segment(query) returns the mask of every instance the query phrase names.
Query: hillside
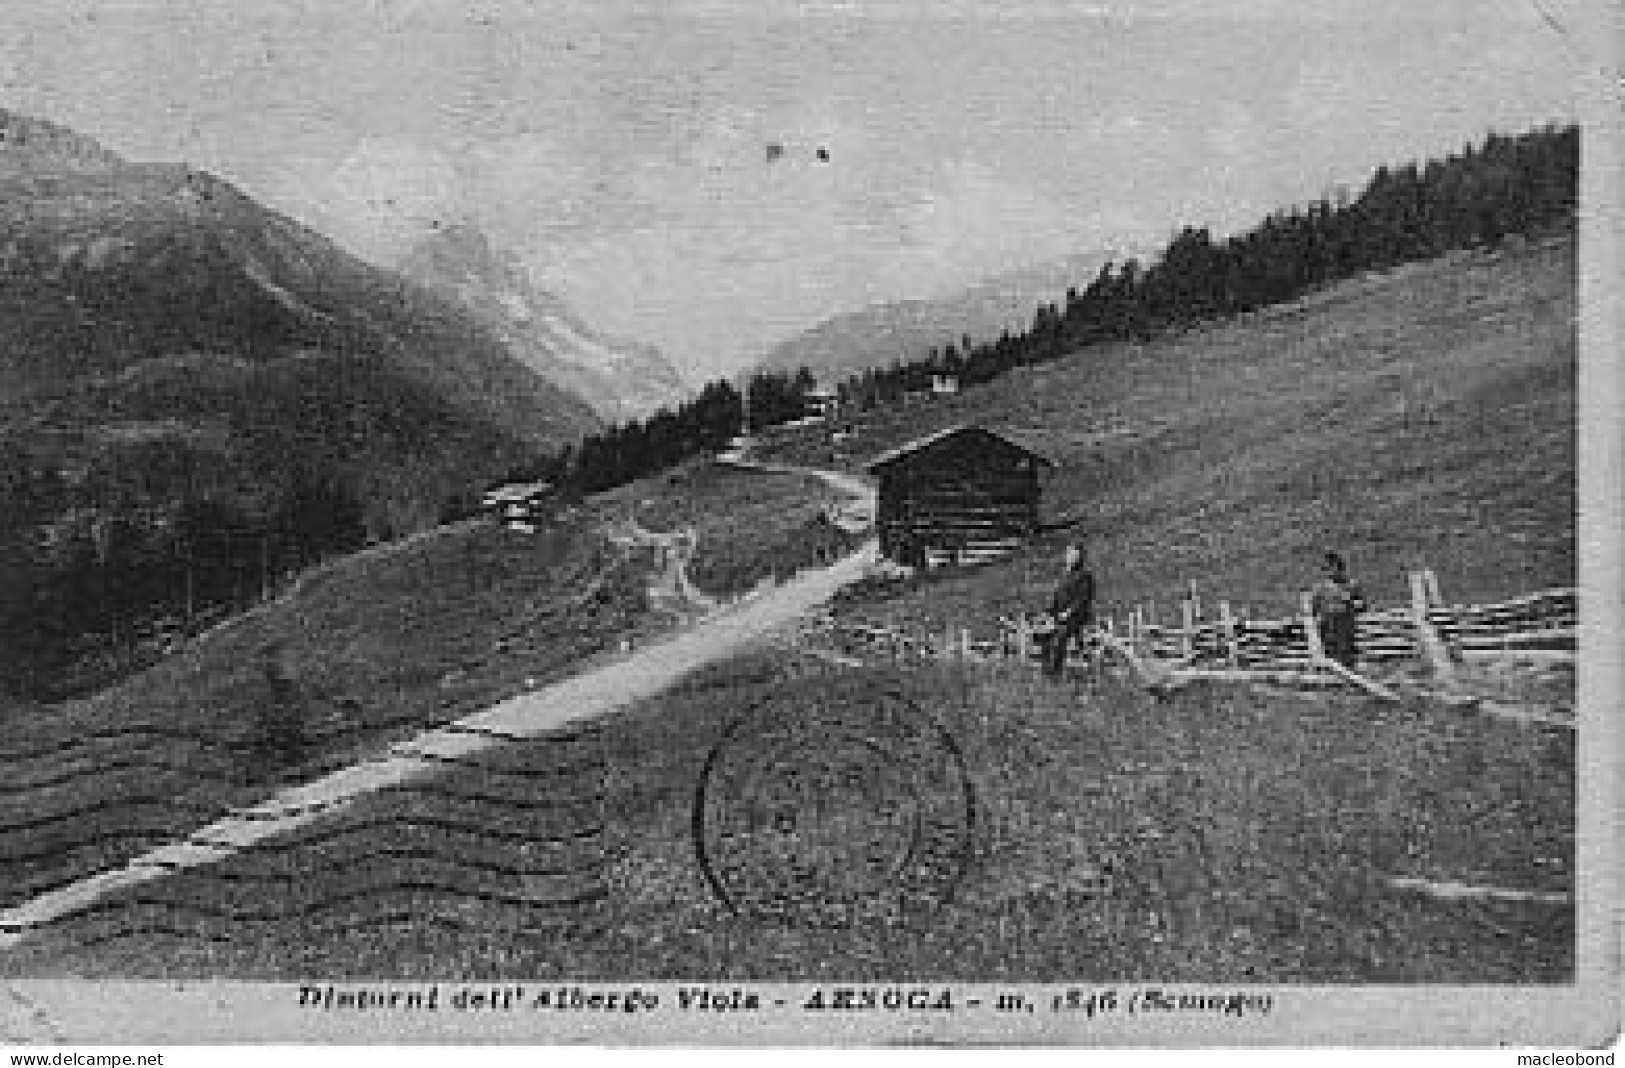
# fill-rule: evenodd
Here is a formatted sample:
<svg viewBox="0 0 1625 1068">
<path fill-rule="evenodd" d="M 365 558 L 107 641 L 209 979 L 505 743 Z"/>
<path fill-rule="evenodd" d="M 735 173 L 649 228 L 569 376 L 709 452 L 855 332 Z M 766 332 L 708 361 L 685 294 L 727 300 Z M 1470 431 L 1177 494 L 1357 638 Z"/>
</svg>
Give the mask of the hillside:
<svg viewBox="0 0 1625 1068">
<path fill-rule="evenodd" d="M 421 790 L 379 792 L 325 821 L 217 864 L 174 873 L 40 932 L 0 958 L 0 976 L 295 981 L 302 976 L 481 982 L 663 980 L 944 983 L 972 976 L 1009 982 L 1265 983 L 1564 983 L 1572 980 L 1574 924 L 1569 908 L 1501 902 L 1443 902 L 1386 888 L 1387 877 L 1414 874 L 1509 882 L 1546 868 L 1545 885 L 1560 885 L 1572 860 L 1572 735 L 1409 707 L 1375 710 L 1361 700 L 1267 700 L 1241 690 L 1203 690 L 1160 703 L 1139 692 L 1042 686 L 1022 672 L 840 670 L 778 653 L 731 661 L 616 717 L 614 730 L 581 728 L 505 747 L 455 767 Z M 941 908 L 892 923 L 826 924 L 731 912 L 714 897 L 695 860 L 691 808 L 710 753 L 737 716 L 822 724 L 885 695 L 903 693 L 954 736 L 974 779 L 978 812 L 962 881 Z M 819 783 L 842 802 L 797 827 L 827 845 L 821 862 L 854 855 L 829 830 L 869 831 L 855 785 Z"/>
<path fill-rule="evenodd" d="M 945 297 L 887 302 L 835 316 L 775 346 L 757 365 L 761 371 L 793 372 L 805 365 L 821 381 L 833 383 L 865 370 L 925 357 L 931 349 L 951 344 L 960 346 L 965 335 L 980 343 L 994 340 L 1004 331 L 1028 328 L 1039 304 L 1063 299 L 1068 288 L 1085 286 L 1115 253 L 1092 253 L 1035 265 L 989 278 L 960 292 Z"/>
<path fill-rule="evenodd" d="M 1109 608 L 1156 600 L 1169 612 L 1194 579 L 1206 597 L 1284 611 L 1312 579 L 1320 551 L 1337 546 L 1372 597 L 1400 601 L 1407 567 L 1433 567 L 1453 601 L 1497 597 L 1575 581 L 1575 254 L 1572 236 L 1493 251 L 1461 253 L 1332 286 L 1297 302 L 1152 342 L 1095 347 L 1050 364 L 1024 368 L 955 397 L 852 416 L 843 421 L 854 436 L 837 447 L 825 427 L 778 432 L 767 447 L 767 455 L 858 468 L 866 457 L 940 427 L 964 423 L 1009 429 L 1042 446 L 1059 466 L 1044 490 L 1045 520 L 1058 526 L 1025 553 L 984 569 L 930 576 L 851 608 L 934 628 L 949 619 L 986 626 L 998 615 L 1039 608 L 1053 583 L 1063 542 L 1074 537 L 1090 548 Z"/>
<path fill-rule="evenodd" d="M 27 178 L 38 174 L 87 173 L 103 172 L 125 166 L 123 159 L 95 141 L 58 124 L 0 108 L 0 180 Z"/>
<path fill-rule="evenodd" d="M 263 207 L 224 181 L 184 166 L 127 163 L 91 141 L 51 124 L 0 112 L 0 416 L 0 636 L 0 683 L 32 692 L 97 639 L 193 602 L 241 601 L 250 585 L 326 552 L 417 530 L 435 521 L 448 502 L 537 450 L 570 442 L 599 424 L 585 403 L 534 374 L 458 304 L 349 255 L 324 237 Z"/>
<path fill-rule="evenodd" d="M 803 568 L 824 565 L 858 545 L 862 537 L 844 533 L 827 518 L 842 496 L 810 476 L 785 472 L 769 472 L 731 466 L 709 460 L 696 460 L 655 478 L 640 480 L 593 497 L 587 508 L 608 525 L 632 522 L 656 532 L 692 530 L 698 540 L 688 574 L 701 592 L 720 599 L 751 591 L 759 582 L 783 580 Z"/>
<path fill-rule="evenodd" d="M 655 348 L 604 336 L 583 321 L 560 297 L 535 287 L 516 258 L 493 247 L 486 234 L 467 223 L 444 226 L 412 248 L 398 266 L 404 275 L 461 304 L 535 374 L 589 403 L 604 421 L 614 422 L 643 417 L 660 408 L 674 408 L 689 391 L 675 368 Z"/>
<path fill-rule="evenodd" d="M 330 561 L 307 572 L 285 593 L 187 642 L 166 659 L 92 696 L 42 708 L 0 699 L 0 801 L 0 910 L 40 892 L 105 869 L 198 825 L 198 821 L 371 756 L 421 731 L 606 662 L 669 630 L 676 621 L 649 594 L 658 574 L 652 553 L 606 538 L 635 518 L 663 527 L 705 518 L 707 544 L 733 531 L 718 521 L 747 507 L 759 519 L 771 515 L 817 518 L 816 481 L 700 464 L 682 474 L 681 510 L 650 508 L 621 492 L 546 517 L 528 534 L 482 519 L 450 525 Z M 731 593 L 754 583 L 760 558 L 718 558 L 699 559 L 695 571 L 714 592 Z M 773 567 L 813 562 L 793 559 L 798 545 L 783 544 Z"/>
<path fill-rule="evenodd" d="M 642 581 L 647 562 L 614 548 L 579 518 L 558 517 L 527 536 L 480 520 L 441 528 L 332 561 L 309 572 L 288 592 L 185 643 L 165 660 L 92 696 L 38 708 L 0 703 L 0 849 L 0 908 L 47 887 L 85 876 L 198 826 L 198 817 L 262 799 L 274 789 L 365 758 L 404 738 L 571 672 L 624 640 L 662 626 L 648 611 Z"/>
<path fill-rule="evenodd" d="M 1089 973 L 1126 981 L 1258 983 L 1566 983 L 1574 972 L 1574 733 L 1434 705 L 1199 685 L 1162 700 L 1116 681 L 1048 683 L 1020 664 L 839 665 L 773 648 L 713 666 L 612 723 L 504 747 L 410 795 L 380 795 L 269 848 L 164 879 L 38 934 L 0 963 L 10 975 L 285 978 L 304 974 L 499 977 L 946 981 L 966 974 L 1056 983 Z M 1143 346 L 1119 346 L 1016 372 L 953 399 L 856 419 L 846 468 L 893 442 L 957 421 L 1021 428 L 1063 463 L 1047 490 L 1050 521 L 1078 520 L 1112 602 L 1174 597 L 1195 577 L 1206 594 L 1286 607 L 1328 539 L 1347 550 L 1375 601 L 1397 600 L 1402 566 L 1426 561 L 1456 601 L 1573 581 L 1574 247 L 1564 239 L 1436 260 L 1324 290 L 1296 304 Z M 694 858 L 694 789 L 736 715 L 818 726 L 901 694 L 955 738 L 975 794 L 974 830 L 953 899 L 907 925 L 787 923 L 779 916 L 733 915 L 717 900 Z M 552 569 L 563 542 L 522 543 L 491 531 L 455 532 L 385 560 L 347 562 L 297 600 L 102 699 L 76 704 L 47 737 L 63 741 L 159 714 L 190 729 L 217 707 L 246 710 L 259 682 L 250 666 L 270 640 L 286 640 L 314 703 L 370 725 L 355 749 L 395 736 L 394 704 L 408 722 L 437 722 L 438 706 L 496 691 L 525 669 L 520 659 L 480 658 L 529 595 L 577 587 L 578 563 Z M 791 560 L 792 541 L 816 518 L 802 477 L 697 463 L 593 498 L 584 517 L 700 529 L 718 591 Z M 952 621 L 986 632 L 995 616 L 1041 603 L 1065 532 L 1053 531 L 1026 555 L 979 569 L 854 588 L 837 611 L 914 631 Z M 7 840 L 11 862 L 34 886 L 95 868 L 186 822 L 181 805 L 158 816 L 97 813 L 48 832 L 32 826 L 71 803 L 25 787 L 29 825 Z M 240 797 L 198 782 L 222 757 L 152 749 L 183 770 L 163 783 L 207 817 Z M 1394 878 L 1456 881 L 1554 894 L 1554 901 L 1448 900 L 1395 889 Z M 824 464 L 834 457 L 828 426 L 773 432 L 765 451 Z M 47 871 L 30 851 L 46 835 L 113 836 Z M 869 827 L 836 804 L 812 835 L 829 849 Z M 553 619 L 527 629 L 547 667 L 572 670 L 549 653 Z M 103 775 L 97 796 L 133 796 L 134 785 Z M 603 619 L 611 628 L 647 626 L 611 604 Z"/>
<path fill-rule="evenodd" d="M 145 360 L 209 355 L 258 365 L 317 352 L 377 363 L 379 369 L 442 396 L 463 415 L 538 441 L 563 441 L 596 424 L 580 403 L 530 373 L 453 304 L 362 262 L 319 235 L 263 207 L 218 178 L 180 165 L 112 164 L 99 171 L 43 172 L 38 157 L 30 174 L 9 180 L 0 207 L 0 301 L 7 406 L 36 403 L 86 379 L 107 390 Z M 29 158 L 28 150 L 7 141 L 4 156 Z"/>
</svg>

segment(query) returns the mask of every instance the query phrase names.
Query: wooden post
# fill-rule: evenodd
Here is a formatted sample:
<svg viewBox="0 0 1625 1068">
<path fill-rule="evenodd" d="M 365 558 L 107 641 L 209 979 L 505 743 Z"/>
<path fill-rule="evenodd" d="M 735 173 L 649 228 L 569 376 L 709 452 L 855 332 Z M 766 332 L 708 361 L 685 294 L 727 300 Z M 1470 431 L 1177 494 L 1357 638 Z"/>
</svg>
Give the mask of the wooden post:
<svg viewBox="0 0 1625 1068">
<path fill-rule="evenodd" d="M 1321 665 L 1352 684 L 1381 699 L 1396 702 L 1400 700 L 1399 696 L 1391 690 L 1349 669 L 1331 658 L 1323 658 Z"/>
<path fill-rule="evenodd" d="M 1194 598 L 1194 584 L 1193 587 L 1193 599 L 1185 601 L 1182 607 L 1182 636 L 1181 640 L 1183 657 L 1188 660 L 1193 657 L 1195 645 L 1196 613 Z"/>
<path fill-rule="evenodd" d="M 1430 605 L 1444 607 L 1444 602 L 1440 589 L 1440 585 L 1435 571 L 1427 568 L 1423 573 L 1426 590 Z"/>
<path fill-rule="evenodd" d="M 1300 596 L 1300 618 L 1305 631 L 1310 658 L 1318 663 L 1327 660 L 1314 615 L 1312 595 L 1304 591 Z"/>
<path fill-rule="evenodd" d="M 1192 578 L 1189 582 L 1189 602 L 1193 614 L 1195 618 L 1200 619 L 1202 614 L 1201 609 L 1201 603 L 1198 592 L 1196 580 Z"/>
<path fill-rule="evenodd" d="M 1171 692 L 1183 684 L 1183 679 L 1180 671 L 1166 668 L 1151 658 L 1142 658 L 1132 646 L 1127 645 L 1116 639 L 1108 637 L 1104 639 L 1105 646 L 1122 657 L 1129 665 L 1144 686 L 1158 692 Z"/>
<path fill-rule="evenodd" d="M 1020 662 L 1025 663 L 1030 659 L 1031 637 L 1030 626 L 1024 612 L 1016 619 L 1016 656 Z"/>
<path fill-rule="evenodd" d="M 959 634 L 959 643 L 960 657 L 967 660 L 971 658 L 972 652 L 972 645 L 968 628 L 961 628 Z"/>
<path fill-rule="evenodd" d="M 1437 679 L 1448 688 L 1454 687 L 1456 680 L 1454 667 L 1445 644 L 1429 618 L 1429 593 L 1425 572 L 1411 571 L 1409 576 L 1412 622 L 1416 632 L 1418 642 L 1430 664 Z"/>
<path fill-rule="evenodd" d="M 1442 595 L 1438 578 L 1435 571 L 1428 568 L 1425 572 L 1430 608 L 1446 609 L 1446 605 Z M 1459 642 L 1454 642 L 1435 628 L 1435 632 L 1439 634 L 1442 645 L 1452 665 L 1460 663 L 1461 659 Z"/>
<path fill-rule="evenodd" d="M 1228 601 L 1220 600 L 1219 608 L 1222 630 L 1226 644 L 1228 664 L 1233 667 L 1239 666 L 1239 652 L 1235 620 Z"/>
</svg>

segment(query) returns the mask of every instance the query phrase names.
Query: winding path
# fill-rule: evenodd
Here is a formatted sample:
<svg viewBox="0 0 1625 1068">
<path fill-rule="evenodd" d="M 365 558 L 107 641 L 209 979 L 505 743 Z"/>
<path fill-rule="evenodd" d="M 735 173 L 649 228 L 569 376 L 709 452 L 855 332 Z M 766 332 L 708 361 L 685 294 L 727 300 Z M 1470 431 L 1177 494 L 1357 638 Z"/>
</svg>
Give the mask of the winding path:
<svg viewBox="0 0 1625 1068">
<path fill-rule="evenodd" d="M 718 462 L 738 467 L 768 472 L 808 476 L 818 479 L 837 491 L 849 495 L 872 509 L 876 499 L 876 491 L 874 487 L 853 475 L 831 470 L 770 463 L 747 458 L 742 449 L 718 455 Z"/>
<path fill-rule="evenodd" d="M 871 541 L 828 567 L 805 572 L 771 590 L 712 613 L 692 627 L 648 645 L 622 659 L 506 701 L 442 727 L 423 732 L 375 757 L 282 792 L 128 862 L 124 867 L 105 871 L 32 899 L 0 913 L 0 950 L 16 945 L 34 929 L 81 910 L 111 894 L 159 878 L 173 871 L 219 862 L 264 839 L 291 832 L 376 791 L 430 777 L 444 771 L 446 758 L 465 757 L 493 747 L 533 738 L 577 722 L 601 716 L 658 695 L 695 670 L 738 653 L 772 629 L 809 612 L 867 573 L 879 554 L 876 543 Z M 873 496 L 866 485 L 839 473 L 733 460 L 740 466 L 811 475 L 843 492 Z"/>
</svg>

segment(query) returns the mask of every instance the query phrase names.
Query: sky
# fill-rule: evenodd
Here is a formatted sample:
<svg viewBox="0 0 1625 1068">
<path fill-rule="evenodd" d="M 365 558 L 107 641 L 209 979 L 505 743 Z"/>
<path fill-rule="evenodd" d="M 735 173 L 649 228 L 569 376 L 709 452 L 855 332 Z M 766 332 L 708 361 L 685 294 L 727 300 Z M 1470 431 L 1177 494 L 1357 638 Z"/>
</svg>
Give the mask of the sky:
<svg viewBox="0 0 1625 1068">
<path fill-rule="evenodd" d="M 439 223 L 475 222 L 601 330 L 658 345 L 693 382 L 739 370 L 777 342 L 834 314 L 880 301 L 949 294 L 991 274 L 1100 249 L 1157 247 L 1186 222 L 1231 233 L 1276 209 L 1361 183 L 1376 165 L 1440 155 L 1494 130 L 1510 133 L 1577 116 L 1576 83 L 1589 49 L 1577 0 L 1311 3 L 1280 0 L 1013 0 L 799 0 L 561 3 L 508 0 L 281 0 L 214 6 L 159 0 L 65 0 L 31 5 L 0 34 L 0 106 L 65 123 L 134 160 L 185 160 L 385 265 Z"/>
</svg>

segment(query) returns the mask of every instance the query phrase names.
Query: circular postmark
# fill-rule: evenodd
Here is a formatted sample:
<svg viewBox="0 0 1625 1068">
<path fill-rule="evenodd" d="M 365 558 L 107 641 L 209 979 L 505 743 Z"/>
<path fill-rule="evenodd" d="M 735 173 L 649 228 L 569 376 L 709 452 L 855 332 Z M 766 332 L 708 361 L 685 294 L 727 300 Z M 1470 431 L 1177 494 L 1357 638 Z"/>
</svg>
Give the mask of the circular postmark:
<svg viewBox="0 0 1625 1068">
<path fill-rule="evenodd" d="M 960 750 L 948 730 L 896 687 L 860 680 L 813 696 L 803 693 L 759 702 L 734 720 L 709 755 L 696 790 L 692 815 L 694 847 L 700 868 L 714 895 L 733 912 L 816 926 L 906 922 L 934 911 L 952 897 L 970 857 L 976 809 L 973 789 Z"/>
</svg>

